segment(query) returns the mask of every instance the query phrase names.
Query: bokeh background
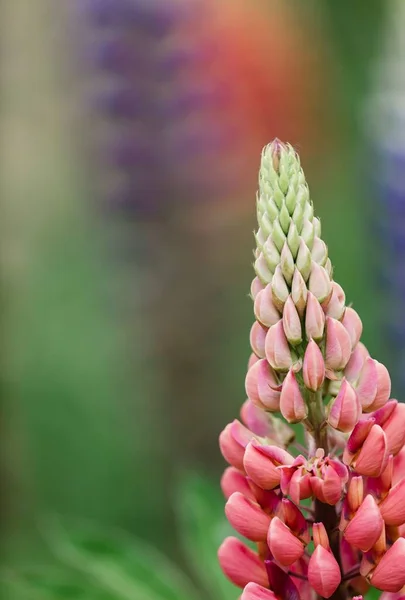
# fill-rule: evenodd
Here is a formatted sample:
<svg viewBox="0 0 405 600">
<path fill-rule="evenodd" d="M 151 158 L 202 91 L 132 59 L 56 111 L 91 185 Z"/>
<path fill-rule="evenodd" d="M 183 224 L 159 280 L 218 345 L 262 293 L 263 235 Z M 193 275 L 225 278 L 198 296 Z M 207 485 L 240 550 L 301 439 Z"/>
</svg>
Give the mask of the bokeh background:
<svg viewBox="0 0 405 600">
<path fill-rule="evenodd" d="M 366 3 L 328 0 L 103 0 L 5 0 L 1 5 L 1 238 L 1 553 L 6 570 L 29 564 L 46 564 L 51 560 L 40 522 L 48 515 L 93 519 L 106 528 L 116 526 L 154 546 L 183 566 L 178 517 L 183 473 L 197 474 L 215 488 L 223 464 L 217 446 L 218 434 L 242 404 L 252 307 L 248 292 L 250 287 L 257 173 L 262 146 L 276 136 L 291 143 L 299 150 L 338 280 L 364 321 L 364 340 L 378 360 L 390 362 L 394 396 L 403 399 L 405 391 L 405 66 L 405 4 L 400 0 L 370 0 Z"/>
</svg>

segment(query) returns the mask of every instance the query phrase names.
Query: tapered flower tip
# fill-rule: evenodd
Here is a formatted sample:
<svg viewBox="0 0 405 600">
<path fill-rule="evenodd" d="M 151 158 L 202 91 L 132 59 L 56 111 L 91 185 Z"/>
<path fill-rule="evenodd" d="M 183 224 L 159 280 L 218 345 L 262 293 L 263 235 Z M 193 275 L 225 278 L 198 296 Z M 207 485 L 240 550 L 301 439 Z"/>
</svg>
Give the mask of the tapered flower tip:
<svg viewBox="0 0 405 600">
<path fill-rule="evenodd" d="M 259 358 L 265 358 L 265 342 L 266 336 L 268 329 L 263 326 L 256 320 L 251 327 L 250 336 L 250 344 L 253 351 Z"/>
<path fill-rule="evenodd" d="M 317 391 L 323 384 L 325 376 L 325 365 L 321 350 L 320 349 L 315 341 L 311 339 L 309 342 L 305 351 L 302 373 L 305 386 L 312 391 Z"/>
<path fill-rule="evenodd" d="M 389 398 L 391 387 L 391 382 L 389 374 L 385 366 L 368 356 L 364 362 L 356 388 L 362 407 L 365 412 L 370 412 L 380 408 L 385 405 Z"/>
<path fill-rule="evenodd" d="M 305 328 L 307 339 L 311 338 L 318 341 L 323 337 L 325 322 L 325 315 L 319 302 L 315 296 L 310 292 L 308 292 L 305 320 Z"/>
<path fill-rule="evenodd" d="M 310 292 L 314 295 L 317 300 L 321 303 L 325 302 L 330 296 L 332 291 L 331 282 L 330 278 L 325 268 L 319 265 L 314 261 L 312 261 L 311 272 L 309 277 L 308 288 Z"/>
<path fill-rule="evenodd" d="M 264 564 L 255 552 L 246 546 L 238 539 L 234 537 L 227 537 L 218 550 L 218 557 L 221 568 L 230 581 L 240 588 L 244 588 L 248 583 L 252 582 L 265 587 L 268 586 L 268 578 L 266 569 Z"/>
<path fill-rule="evenodd" d="M 248 398 L 256 405 L 271 411 L 275 411 L 279 410 L 280 398 L 279 384 L 275 373 L 269 364 L 266 359 L 261 359 L 251 366 L 247 373 L 245 381 L 245 387 Z"/>
<path fill-rule="evenodd" d="M 249 583 L 244 589 L 242 594 L 240 600 L 278 600 L 274 593 L 270 590 L 254 583 Z"/>
<path fill-rule="evenodd" d="M 358 398 L 356 392 L 347 380 L 343 378 L 339 392 L 335 399 L 331 402 L 328 418 L 328 423 L 337 430 L 344 432 L 349 432 L 353 430 L 361 415 L 361 406 Z"/>
<path fill-rule="evenodd" d="M 405 538 L 398 538 L 395 542 L 382 557 L 371 577 L 371 584 L 378 589 L 388 592 L 399 592 L 405 584 L 405 571 L 404 567 L 405 563 Z"/>
<path fill-rule="evenodd" d="M 354 468 L 361 475 L 373 477 L 378 477 L 386 466 L 388 460 L 387 447 L 387 440 L 384 432 L 381 427 L 377 425 L 373 425 L 355 461 Z"/>
<path fill-rule="evenodd" d="M 332 282 L 332 293 L 329 300 L 323 304 L 323 309 L 326 315 L 335 319 L 340 320 L 344 314 L 345 310 L 345 295 L 343 290 L 341 286 L 335 282 Z"/>
<path fill-rule="evenodd" d="M 362 333 L 363 327 L 361 320 L 357 312 L 351 307 L 347 307 L 343 316 L 342 323 L 348 332 L 351 340 L 352 348 L 354 349 L 360 339 Z"/>
<path fill-rule="evenodd" d="M 265 327 L 270 327 L 278 322 L 281 317 L 279 312 L 275 306 L 272 299 L 272 288 L 270 283 L 266 287 L 258 292 L 255 298 L 254 307 L 254 313 L 257 320 Z"/>
<path fill-rule="evenodd" d="M 308 579 L 311 585 L 317 593 L 324 598 L 328 598 L 335 592 L 341 581 L 341 575 L 338 563 L 331 552 L 323 547 L 322 545 L 318 545 L 311 556 L 308 568 Z"/>
<path fill-rule="evenodd" d="M 391 488 L 388 494 L 380 505 L 380 509 L 382 517 L 387 525 L 399 526 L 405 523 L 405 479 L 402 479 Z"/>
<path fill-rule="evenodd" d="M 271 521 L 268 531 L 267 541 L 271 552 L 276 560 L 283 566 L 290 566 L 304 554 L 305 547 L 301 540 L 299 540 L 283 522 L 276 516 Z"/>
<path fill-rule="evenodd" d="M 243 460 L 245 452 L 245 448 L 249 441 L 253 438 L 253 434 L 237 420 L 234 420 L 234 422 L 227 425 L 220 435 L 219 440 L 220 449 L 223 456 L 228 463 L 238 469 L 243 470 Z"/>
<path fill-rule="evenodd" d="M 292 365 L 292 359 L 290 350 L 287 339 L 285 335 L 282 320 L 281 320 L 270 328 L 267 333 L 265 343 L 265 349 L 266 357 L 273 369 L 281 371 L 287 371 Z"/>
<path fill-rule="evenodd" d="M 228 500 L 225 507 L 225 513 L 228 520 L 235 530 L 243 536 L 248 539 L 255 542 L 266 541 L 267 534 L 271 519 L 262 509 L 257 503 L 247 498 L 241 492 L 235 492 Z"/>
<path fill-rule="evenodd" d="M 366 552 L 371 549 L 380 537 L 384 522 L 379 509 L 372 495 L 368 494 L 353 518 L 349 523 L 344 533 L 346 540 L 354 547 Z"/>
<path fill-rule="evenodd" d="M 301 344 L 302 338 L 302 331 L 300 318 L 298 312 L 292 299 L 291 294 L 287 299 L 283 309 L 283 318 L 282 316 L 284 332 L 288 341 L 293 345 Z"/>
<path fill-rule="evenodd" d="M 341 370 L 345 368 L 350 358 L 352 348 L 349 334 L 341 322 L 328 316 L 326 319 L 326 338 L 325 359 L 326 367 L 332 370 Z"/>
<path fill-rule="evenodd" d="M 363 502 L 364 488 L 364 484 L 363 477 L 359 476 L 354 476 L 351 480 L 348 489 L 347 495 L 347 499 L 349 507 L 352 512 L 356 512 L 362 503 Z"/>
<path fill-rule="evenodd" d="M 234 492 L 240 492 L 246 497 L 255 500 L 255 497 L 252 491 L 246 478 L 240 471 L 233 467 L 227 467 L 222 476 L 220 484 L 223 494 L 227 500 Z"/>
<path fill-rule="evenodd" d="M 322 523 L 313 523 L 313 539 L 315 548 L 320 545 L 324 547 L 325 549 L 329 550 L 330 548 L 329 539 L 325 527 Z"/>
<path fill-rule="evenodd" d="M 280 410 L 283 416 L 287 421 L 289 423 L 298 423 L 305 419 L 308 413 L 308 409 L 300 390 L 296 377 L 292 369 L 290 369 L 283 383 L 280 398 Z"/>
</svg>

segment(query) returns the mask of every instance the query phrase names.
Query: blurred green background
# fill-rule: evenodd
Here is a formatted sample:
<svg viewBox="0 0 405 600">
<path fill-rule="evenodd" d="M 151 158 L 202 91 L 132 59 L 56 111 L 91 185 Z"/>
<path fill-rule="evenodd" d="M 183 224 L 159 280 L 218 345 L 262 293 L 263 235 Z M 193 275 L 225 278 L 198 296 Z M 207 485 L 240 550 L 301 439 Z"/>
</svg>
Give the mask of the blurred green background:
<svg viewBox="0 0 405 600">
<path fill-rule="evenodd" d="M 197 473 L 209 482 L 199 496 L 215 496 L 222 463 L 216 440 L 225 423 L 234 418 L 244 398 L 244 382 L 252 308 L 248 293 L 251 280 L 256 178 L 262 144 L 274 137 L 287 135 L 300 152 L 337 278 L 364 321 L 364 340 L 373 355 L 384 361 L 384 346 L 380 329 L 380 300 L 374 288 L 372 263 L 381 250 L 369 232 L 370 185 L 364 164 L 369 142 L 363 114 L 373 90 L 371 73 L 381 54 L 391 3 L 375 0 L 363 4 L 346 1 L 269 2 L 206 4 L 220 22 L 233 24 L 219 46 L 232 48 L 219 76 L 225 86 L 232 80 L 245 92 L 253 79 L 258 90 L 272 89 L 273 96 L 260 96 L 258 91 L 234 97 L 244 126 L 238 138 L 239 149 L 246 147 L 246 168 L 237 174 L 237 191 L 218 193 L 215 200 L 167 197 L 165 215 L 142 216 L 105 209 L 93 186 L 97 173 L 88 143 L 94 128 L 81 87 L 89 72 L 79 70 L 76 49 L 86 35 L 85 16 L 50 0 L 12 0 L 1 5 L 1 105 L 2 145 L 1 177 L 3 216 L 1 221 L 2 359 L 1 481 L 2 559 L 7 570 L 19 565 L 45 565 L 51 561 L 40 523 L 49 515 L 92 520 L 108 528 L 118 527 L 152 544 L 182 565 L 193 550 L 182 538 L 178 515 L 198 515 L 198 499 L 183 500 L 200 485 Z M 249 80 L 241 69 L 241 56 L 258 56 Z M 181 500 L 179 491 L 184 470 L 193 475 Z M 220 501 L 212 500 L 219 527 L 223 527 Z M 277 95 L 288 100 L 288 114 L 277 105 Z M 283 63 L 284 39 L 289 38 L 289 62 Z M 262 26 L 256 37 L 254 23 Z M 226 588 L 223 598 L 234 595 Z M 258 101 L 263 115 L 257 118 Z"/>
</svg>

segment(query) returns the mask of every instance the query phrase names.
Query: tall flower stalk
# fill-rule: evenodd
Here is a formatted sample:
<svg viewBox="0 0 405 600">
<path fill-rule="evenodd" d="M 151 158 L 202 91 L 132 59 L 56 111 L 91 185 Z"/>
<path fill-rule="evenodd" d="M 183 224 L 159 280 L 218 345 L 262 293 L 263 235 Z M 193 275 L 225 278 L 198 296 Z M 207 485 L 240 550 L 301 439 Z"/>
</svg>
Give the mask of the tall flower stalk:
<svg viewBox="0 0 405 600">
<path fill-rule="evenodd" d="M 390 398 L 390 377 L 385 366 L 373 359 L 361 341 L 362 323 L 356 311 L 346 304 L 344 291 L 334 278 L 326 244 L 322 239 L 320 221 L 316 216 L 299 158 L 291 146 L 276 140 L 263 149 L 259 178 L 255 264 L 256 275 L 251 286 L 255 317 L 250 336 L 252 352 L 246 378 L 247 399 L 241 410 L 241 418 L 228 425 L 220 435 L 221 452 L 229 464 L 220 483 L 227 500 L 225 512 L 235 531 L 257 545 L 254 550 L 235 537 L 226 538 L 219 550 L 220 565 L 229 579 L 243 589 L 242 600 L 267 600 L 329 598 L 340 600 L 364 594 L 371 585 L 387 593 L 398 593 L 405 584 L 405 406 Z M 294 442 L 295 434 L 289 424 L 302 423 L 306 447 Z"/>
</svg>

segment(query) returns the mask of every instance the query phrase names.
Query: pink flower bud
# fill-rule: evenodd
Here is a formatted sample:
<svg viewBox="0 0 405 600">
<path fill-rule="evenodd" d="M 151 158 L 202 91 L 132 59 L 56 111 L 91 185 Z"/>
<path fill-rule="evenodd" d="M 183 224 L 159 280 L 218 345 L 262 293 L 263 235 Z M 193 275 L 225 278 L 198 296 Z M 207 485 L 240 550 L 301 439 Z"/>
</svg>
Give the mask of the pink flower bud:
<svg viewBox="0 0 405 600">
<path fill-rule="evenodd" d="M 265 327 L 270 327 L 280 320 L 280 314 L 274 304 L 272 298 L 272 288 L 270 283 L 265 288 L 259 291 L 255 297 L 254 308 L 254 313 L 257 320 Z"/>
<path fill-rule="evenodd" d="M 254 583 L 249 583 L 244 589 L 240 600 L 278 600 L 274 593 L 270 590 Z"/>
<path fill-rule="evenodd" d="M 259 292 L 264 289 L 264 286 L 258 277 L 255 277 L 252 282 L 251 287 L 250 289 L 252 298 L 255 299 Z"/>
<path fill-rule="evenodd" d="M 271 280 L 272 296 L 273 302 L 277 309 L 282 310 L 285 303 L 289 295 L 289 290 L 281 270 L 281 266 L 278 265 L 273 276 Z"/>
<path fill-rule="evenodd" d="M 315 341 L 310 340 L 307 346 L 304 357 L 302 375 L 303 373 L 303 379 L 306 387 L 312 391 L 316 391 L 322 387 L 325 376 L 325 363 L 321 352 Z"/>
<path fill-rule="evenodd" d="M 247 369 L 249 370 L 251 366 L 257 362 L 258 362 L 259 358 L 253 353 L 251 353 L 251 354 L 248 361 Z"/>
<path fill-rule="evenodd" d="M 234 420 L 233 422 L 227 425 L 220 435 L 219 439 L 219 443 L 222 454 L 225 459 L 229 464 L 242 471 L 243 471 L 243 461 L 245 452 L 245 448 L 249 442 L 253 437 L 252 433 L 238 421 Z"/>
<path fill-rule="evenodd" d="M 332 289 L 331 282 L 328 274 L 325 269 L 314 261 L 312 261 L 311 272 L 309 277 L 308 288 L 311 293 L 315 296 L 317 300 L 321 303 L 327 300 L 330 296 Z"/>
<path fill-rule="evenodd" d="M 338 321 L 330 317 L 326 317 L 326 338 L 325 361 L 326 367 L 333 370 L 342 370 L 347 364 L 350 358 L 351 352 L 351 341 L 348 333 L 344 326 Z"/>
<path fill-rule="evenodd" d="M 373 425 L 358 454 L 352 464 L 353 468 L 361 475 L 373 477 L 378 477 L 386 466 L 388 460 L 387 447 L 387 440 L 384 432 L 379 425 Z M 345 460 L 345 455 L 342 459 Z"/>
<path fill-rule="evenodd" d="M 343 318 L 341 322 L 348 332 L 351 340 L 351 344 L 353 349 L 354 349 L 360 339 L 362 333 L 363 327 L 361 320 L 357 312 L 351 307 L 347 307 L 344 314 Z"/>
<path fill-rule="evenodd" d="M 360 449 L 362 445 L 365 441 L 373 426 L 376 422 L 375 418 L 369 416 L 369 418 L 360 420 L 355 427 L 347 441 L 345 448 L 344 447 L 343 462 L 349 466 L 354 459 L 356 454 Z"/>
<path fill-rule="evenodd" d="M 326 315 L 340 321 L 345 311 L 345 295 L 343 290 L 341 286 L 335 282 L 332 282 L 332 293 L 330 297 L 329 301 L 325 301 L 322 305 Z"/>
<path fill-rule="evenodd" d="M 280 398 L 280 410 L 283 416 L 287 421 L 289 423 L 297 423 L 306 418 L 308 412 L 306 403 L 303 398 L 297 381 L 294 373 L 292 369 L 290 369 L 283 383 Z"/>
<path fill-rule="evenodd" d="M 323 337 L 325 322 L 325 316 L 321 306 L 319 302 L 314 295 L 310 292 L 308 292 L 307 304 L 305 320 L 305 328 L 307 340 L 312 338 L 318 342 Z"/>
<path fill-rule="evenodd" d="M 255 271 L 261 283 L 265 285 L 272 281 L 273 274 L 268 265 L 264 256 L 262 252 L 260 252 L 255 261 L 254 266 Z"/>
<path fill-rule="evenodd" d="M 405 404 L 396 402 L 395 403 L 394 408 L 388 418 L 387 418 L 380 423 L 385 433 L 387 440 L 387 453 L 395 455 L 401 450 L 405 443 Z M 387 403 L 385 406 L 373 414 L 378 424 L 379 422 L 379 414 L 391 403 Z"/>
<path fill-rule="evenodd" d="M 291 296 L 294 303 L 300 316 L 302 317 L 306 306 L 307 300 L 307 295 L 308 291 L 304 280 L 299 270 L 296 268 L 294 272 L 293 278 L 291 286 Z"/>
<path fill-rule="evenodd" d="M 357 382 L 365 361 L 369 355 L 368 351 L 364 345 L 360 341 L 356 347 L 353 351 L 344 372 L 346 379 L 352 383 Z"/>
<path fill-rule="evenodd" d="M 357 393 L 364 411 L 368 412 L 374 410 L 383 406 L 388 400 L 391 388 L 390 378 L 387 370 L 384 366 L 371 358 L 367 357 L 362 368 L 356 388 Z"/>
<path fill-rule="evenodd" d="M 241 492 L 235 492 L 228 500 L 225 506 L 225 513 L 228 520 L 235 530 L 243 536 L 248 539 L 255 542 L 266 541 L 268 531 L 271 519 L 262 509 L 257 503 L 247 498 Z"/>
<path fill-rule="evenodd" d="M 230 581 L 240 588 L 244 588 L 250 582 L 256 583 L 265 587 L 268 585 L 268 578 L 265 566 L 255 552 L 246 546 L 238 539 L 234 537 L 227 537 L 218 550 L 218 557 L 221 568 Z"/>
<path fill-rule="evenodd" d="M 263 446 L 255 441 L 247 446 L 244 457 L 244 467 L 248 475 L 257 485 L 266 490 L 272 490 L 280 484 L 281 472 L 277 467 L 283 464 L 290 465 L 295 460 L 288 452 L 276 446 Z"/>
<path fill-rule="evenodd" d="M 341 581 L 341 575 L 338 563 L 331 552 L 326 549 L 321 545 L 318 545 L 312 554 L 309 562 L 308 571 L 308 579 L 311 585 L 317 593 L 324 598 L 328 598 L 335 592 Z"/>
<path fill-rule="evenodd" d="M 313 538 L 315 549 L 319 545 L 323 546 L 325 549 L 329 550 L 330 548 L 329 539 L 325 528 L 323 523 L 313 523 Z"/>
<path fill-rule="evenodd" d="M 399 537 L 383 556 L 374 571 L 371 577 L 371 584 L 378 589 L 390 592 L 399 592 L 405 584 L 405 571 L 404 567 L 405 561 L 405 539 Z"/>
<path fill-rule="evenodd" d="M 386 497 L 380 505 L 381 514 L 384 520 L 387 525 L 399 526 L 405 523 L 405 479 L 403 479 L 391 488 Z"/>
<path fill-rule="evenodd" d="M 347 497 L 348 504 L 350 509 L 353 513 L 357 511 L 363 501 L 364 487 L 363 481 L 363 477 L 359 476 L 354 476 L 351 480 L 348 488 Z"/>
<path fill-rule="evenodd" d="M 268 532 L 268 536 L 267 541 L 271 552 L 277 562 L 284 566 L 289 566 L 298 560 L 304 553 L 305 548 L 304 545 L 291 531 L 278 517 L 274 517 L 271 522 Z"/>
<path fill-rule="evenodd" d="M 332 466 L 328 465 L 325 469 L 322 478 L 317 476 L 312 476 L 310 480 L 313 493 L 320 501 L 330 505 L 335 505 L 341 499 L 342 493 L 342 489 L 344 484 L 340 476 Z"/>
<path fill-rule="evenodd" d="M 234 492 L 240 492 L 252 500 L 255 500 L 255 497 L 252 491 L 246 478 L 240 471 L 233 467 L 227 467 L 222 476 L 220 485 L 223 493 L 227 500 Z"/>
<path fill-rule="evenodd" d="M 265 358 L 265 342 L 266 336 L 268 329 L 263 327 L 258 321 L 255 321 L 251 327 L 250 336 L 250 344 L 254 353 L 260 358 Z"/>
<path fill-rule="evenodd" d="M 302 334 L 301 323 L 300 318 L 294 303 L 290 295 L 284 305 L 283 312 L 283 317 L 282 317 L 284 332 L 287 339 L 292 345 L 297 345 L 301 343 L 302 339 Z"/>
<path fill-rule="evenodd" d="M 266 358 L 275 371 L 287 371 L 292 365 L 292 359 L 290 350 L 287 339 L 284 332 L 283 326 L 283 322 L 280 320 L 277 324 L 273 325 L 268 331 L 266 336 L 265 345 Z"/>
<path fill-rule="evenodd" d="M 351 432 L 357 423 L 361 415 L 361 406 L 359 400 L 355 391 L 350 384 L 343 378 L 339 392 L 335 399 L 331 402 L 328 420 L 329 424 L 336 429 L 343 432 Z"/>
<path fill-rule="evenodd" d="M 247 395 L 252 402 L 259 407 L 267 409 L 271 411 L 275 411 L 279 410 L 280 396 L 280 391 L 277 389 L 279 385 L 277 378 L 273 370 L 268 363 L 266 359 L 262 359 L 255 363 L 248 371 L 245 382 L 245 387 Z"/>
<path fill-rule="evenodd" d="M 350 521 L 345 530 L 344 535 L 346 539 L 352 546 L 365 552 L 371 549 L 380 537 L 384 522 L 379 509 L 372 495 L 368 494 L 354 516 Z"/>
<path fill-rule="evenodd" d="M 306 544 L 310 542 L 308 527 L 308 523 L 299 508 L 290 500 L 284 497 L 278 505 L 277 515 L 290 530 Z"/>
<path fill-rule="evenodd" d="M 255 405 L 249 398 L 243 404 L 240 411 L 240 416 L 243 423 L 246 427 L 256 435 L 264 438 L 274 432 L 269 414 L 264 410 Z"/>
</svg>

